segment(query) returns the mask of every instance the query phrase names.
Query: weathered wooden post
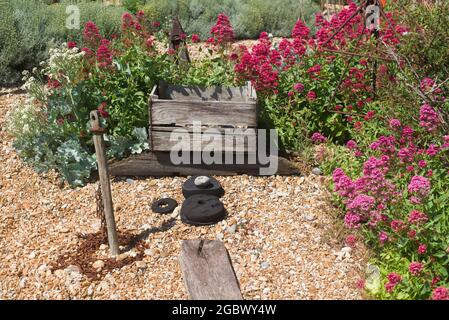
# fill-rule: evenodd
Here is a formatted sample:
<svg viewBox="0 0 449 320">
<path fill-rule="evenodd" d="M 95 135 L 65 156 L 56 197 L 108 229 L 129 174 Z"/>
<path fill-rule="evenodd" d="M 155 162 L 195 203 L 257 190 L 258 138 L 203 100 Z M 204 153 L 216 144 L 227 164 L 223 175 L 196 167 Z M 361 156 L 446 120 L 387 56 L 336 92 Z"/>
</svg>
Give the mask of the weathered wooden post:
<svg viewBox="0 0 449 320">
<path fill-rule="evenodd" d="M 90 112 L 90 120 L 91 128 L 90 130 L 93 134 L 93 139 L 95 147 L 98 170 L 103 201 L 104 205 L 104 211 L 106 223 L 109 246 L 111 255 L 115 256 L 119 254 L 118 240 L 115 221 L 114 217 L 112 197 L 111 192 L 106 154 L 103 136 L 105 129 L 100 126 L 99 116 L 98 111 L 95 110 Z"/>
</svg>

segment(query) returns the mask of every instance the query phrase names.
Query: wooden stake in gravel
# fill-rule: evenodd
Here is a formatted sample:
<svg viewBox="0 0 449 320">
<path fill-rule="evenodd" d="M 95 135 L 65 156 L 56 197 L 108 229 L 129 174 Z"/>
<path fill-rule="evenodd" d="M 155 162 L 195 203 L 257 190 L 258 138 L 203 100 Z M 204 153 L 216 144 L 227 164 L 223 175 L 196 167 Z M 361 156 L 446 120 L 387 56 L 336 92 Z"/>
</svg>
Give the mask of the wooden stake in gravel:
<svg viewBox="0 0 449 320">
<path fill-rule="evenodd" d="M 106 131 L 100 125 L 99 116 L 98 111 L 95 110 L 90 112 L 90 120 L 91 128 L 90 130 L 93 134 L 93 139 L 95 147 L 98 169 L 99 176 L 103 200 L 104 205 L 105 217 L 107 228 L 108 239 L 111 255 L 115 256 L 119 254 L 118 240 L 114 215 L 108 168 L 104 143 L 103 134 Z"/>
</svg>

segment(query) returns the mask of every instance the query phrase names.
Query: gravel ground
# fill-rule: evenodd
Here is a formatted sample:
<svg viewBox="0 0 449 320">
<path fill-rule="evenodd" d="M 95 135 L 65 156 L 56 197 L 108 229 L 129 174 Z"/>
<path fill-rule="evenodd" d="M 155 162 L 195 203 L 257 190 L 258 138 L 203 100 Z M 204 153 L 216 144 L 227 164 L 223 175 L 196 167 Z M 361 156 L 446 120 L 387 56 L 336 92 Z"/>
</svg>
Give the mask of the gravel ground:
<svg viewBox="0 0 449 320">
<path fill-rule="evenodd" d="M 145 235 L 146 250 L 143 259 L 108 273 L 100 280 L 91 280 L 75 266 L 52 271 L 50 267 L 62 253 L 70 254 L 81 240 L 77 233 L 93 233 L 99 231 L 100 221 L 95 216 L 95 182 L 82 188 L 72 189 L 59 183 L 56 174 L 39 175 L 21 161 L 12 147 L 12 142 L 4 130 L 4 117 L 12 102 L 25 97 L 3 89 L 0 93 L 0 299 L 188 299 L 178 261 L 181 240 L 198 238 L 221 239 L 229 251 L 245 299 L 361 299 L 362 295 L 354 283 L 362 276 L 366 263 L 366 251 L 360 244 L 350 252 L 345 251 L 343 241 L 339 240 L 335 212 L 328 204 L 329 195 L 322 183 L 323 177 L 312 175 L 300 177 L 253 177 L 249 176 L 217 177 L 226 191 L 223 201 L 229 215 L 226 221 L 209 227 L 192 227 L 182 224 L 176 214 L 166 217 L 151 212 L 151 201 L 164 195 L 174 197 L 178 202 L 182 202 L 181 186 L 185 178 L 140 179 L 114 180 L 112 186 L 118 229 Z M 97 253 L 99 260 L 107 258 L 104 245 Z M 101 269 L 102 260 L 96 266 Z"/>
</svg>

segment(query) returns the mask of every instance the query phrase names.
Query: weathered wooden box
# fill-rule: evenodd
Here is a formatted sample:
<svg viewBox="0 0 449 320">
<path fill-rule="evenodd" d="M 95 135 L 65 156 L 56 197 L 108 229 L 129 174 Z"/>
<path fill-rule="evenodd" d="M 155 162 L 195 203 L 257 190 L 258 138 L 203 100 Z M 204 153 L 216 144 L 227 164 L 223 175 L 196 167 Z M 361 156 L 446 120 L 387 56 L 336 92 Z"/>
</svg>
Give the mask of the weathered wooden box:
<svg viewBox="0 0 449 320">
<path fill-rule="evenodd" d="M 257 126 L 257 98 L 256 93 L 251 84 L 241 87 L 209 87 L 169 85 L 163 82 L 154 88 L 149 100 L 149 130 L 150 150 L 155 151 L 171 151 L 176 146 L 182 145 L 182 150 L 189 151 L 202 151 L 206 145 L 209 150 L 229 152 L 256 152 L 257 146 L 256 130 Z M 173 132 L 182 133 L 189 139 L 177 139 Z"/>
<path fill-rule="evenodd" d="M 251 85 L 236 88 L 214 87 L 204 88 L 196 86 L 180 86 L 168 85 L 162 82 L 154 88 L 149 98 L 149 136 L 150 152 L 134 155 L 110 165 L 111 174 L 117 176 L 160 176 L 221 175 L 235 175 L 240 174 L 261 175 L 261 168 L 265 168 L 274 163 L 278 164 L 278 168 L 274 174 L 287 175 L 295 175 L 300 173 L 287 159 L 271 154 L 269 158 L 269 163 L 259 163 L 258 152 L 267 150 L 258 149 L 257 133 L 257 122 L 258 116 L 256 92 Z M 201 159 L 200 164 L 193 161 L 189 162 L 173 163 L 172 151 L 177 150 L 181 143 L 183 151 L 189 151 L 189 155 L 195 153 L 210 152 L 224 160 L 208 163 Z M 175 133 L 182 130 L 188 139 L 178 139 Z M 242 163 L 236 160 L 238 156 L 245 159 Z M 232 154 L 232 163 L 227 161 Z M 254 162 L 249 161 L 250 155 Z M 201 125 L 198 130 L 197 123 Z M 218 156 L 215 151 L 220 151 Z"/>
</svg>

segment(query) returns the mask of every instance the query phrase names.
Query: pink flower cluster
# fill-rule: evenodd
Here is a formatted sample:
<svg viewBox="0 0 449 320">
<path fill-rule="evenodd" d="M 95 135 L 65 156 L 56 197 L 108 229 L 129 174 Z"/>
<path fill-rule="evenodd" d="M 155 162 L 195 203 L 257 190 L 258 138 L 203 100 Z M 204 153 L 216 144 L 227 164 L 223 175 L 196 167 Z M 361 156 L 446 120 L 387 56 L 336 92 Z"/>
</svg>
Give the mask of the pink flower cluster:
<svg viewBox="0 0 449 320">
<path fill-rule="evenodd" d="M 106 110 L 107 105 L 106 102 L 102 102 L 98 108 L 97 109 L 100 116 L 100 117 L 104 118 L 108 118 L 109 116 L 109 112 L 107 111 Z"/>
<path fill-rule="evenodd" d="M 240 48 L 243 52 L 240 61 L 235 66 L 235 70 L 239 78 L 252 81 L 254 86 L 257 91 L 269 91 L 277 93 L 278 77 L 279 72 L 277 69 L 281 64 L 281 57 L 278 51 L 271 48 L 271 43 L 266 33 L 262 33 L 257 44 L 253 46 L 251 50 L 245 47 Z"/>
<path fill-rule="evenodd" d="M 194 33 L 191 37 L 191 41 L 194 43 L 196 43 L 200 42 L 200 38 L 199 35 L 195 34 Z"/>
<path fill-rule="evenodd" d="M 375 158 L 368 159 L 364 164 L 363 176 L 353 181 L 344 172 L 341 168 L 337 168 L 333 173 L 334 189 L 339 195 L 345 198 L 345 202 L 347 211 L 345 218 L 346 225 L 351 228 L 359 228 L 361 222 L 368 222 L 370 226 L 375 226 L 386 217 L 382 212 L 390 198 L 396 193 L 394 185 L 386 179 L 385 175 L 388 171 L 389 158 L 386 155 L 379 159 Z M 379 240 L 385 242 L 386 238 L 383 233 Z"/>
<path fill-rule="evenodd" d="M 390 293 L 392 293 L 395 287 L 402 281 L 402 277 L 398 274 L 393 272 L 387 275 L 388 282 L 385 285 L 386 291 Z"/>
<path fill-rule="evenodd" d="M 409 266 L 409 271 L 412 275 L 417 276 L 419 276 L 423 270 L 423 264 L 419 262 L 411 262 Z"/>
<path fill-rule="evenodd" d="M 419 199 L 426 197 L 429 193 L 431 189 L 431 185 L 430 181 L 426 178 L 422 176 L 413 176 L 408 186 L 408 192 L 413 195 Z"/>
<path fill-rule="evenodd" d="M 105 68 L 111 66 L 113 58 L 113 54 L 110 47 L 111 43 L 108 39 L 102 38 L 97 27 L 93 22 L 90 21 L 86 23 L 84 30 L 84 42 L 90 47 L 83 47 L 81 51 L 86 52 L 85 57 L 91 64 L 98 63 L 100 68 Z"/>
<path fill-rule="evenodd" d="M 419 255 L 420 253 L 421 255 L 426 253 L 427 251 L 427 246 L 424 244 L 420 244 L 417 251 Z"/>
<path fill-rule="evenodd" d="M 219 45 L 219 44 L 232 42 L 234 38 L 234 32 L 228 17 L 223 13 L 222 13 L 218 16 L 216 24 L 212 27 L 210 32 L 212 36 L 213 42 L 215 44 Z"/>
<path fill-rule="evenodd" d="M 347 245 L 351 247 L 355 247 L 357 242 L 357 237 L 355 235 L 351 234 L 352 235 L 348 235 L 345 239 L 346 246 Z"/>
<path fill-rule="evenodd" d="M 424 223 L 428 221 L 428 218 L 426 214 L 421 212 L 417 210 L 412 210 L 409 215 L 408 218 L 408 222 L 412 224 L 418 225 Z"/>
<path fill-rule="evenodd" d="M 445 287 L 437 287 L 439 288 L 435 288 L 432 294 L 432 300 L 449 300 L 449 289 Z"/>
<path fill-rule="evenodd" d="M 420 112 L 420 126 L 424 128 L 430 132 L 433 132 L 437 130 L 440 124 L 440 119 L 438 114 L 433 107 L 428 104 L 425 104 L 421 107 Z"/>
<path fill-rule="evenodd" d="M 315 143 L 323 143 L 327 141 L 327 138 L 320 133 L 316 132 L 312 134 L 311 140 Z"/>
<path fill-rule="evenodd" d="M 99 64 L 100 67 L 104 68 L 111 65 L 112 63 L 113 55 L 109 48 L 110 42 L 110 41 L 106 39 L 102 39 L 100 43 L 100 45 L 97 50 L 97 60 Z"/>
<path fill-rule="evenodd" d="M 308 39 L 310 31 L 310 29 L 300 20 L 298 20 L 295 25 L 292 31 L 292 35 L 291 33 L 292 38 L 300 38 L 305 40 Z"/>
<path fill-rule="evenodd" d="M 390 127 L 395 130 L 397 130 L 401 128 L 401 124 L 400 120 L 396 119 L 391 119 L 389 123 Z"/>
<path fill-rule="evenodd" d="M 99 30 L 97 26 L 94 22 L 90 21 L 88 21 L 85 25 L 83 34 L 84 38 L 84 42 L 90 47 L 94 47 L 98 46 L 99 43 L 102 38 L 100 34 Z"/>
<path fill-rule="evenodd" d="M 143 22 L 144 16 L 144 15 L 143 11 L 139 11 L 137 15 L 137 22 L 134 18 L 130 13 L 125 12 L 122 16 L 122 31 L 125 32 L 142 31 L 143 28 L 141 22 Z"/>
</svg>

